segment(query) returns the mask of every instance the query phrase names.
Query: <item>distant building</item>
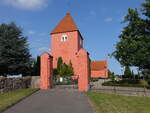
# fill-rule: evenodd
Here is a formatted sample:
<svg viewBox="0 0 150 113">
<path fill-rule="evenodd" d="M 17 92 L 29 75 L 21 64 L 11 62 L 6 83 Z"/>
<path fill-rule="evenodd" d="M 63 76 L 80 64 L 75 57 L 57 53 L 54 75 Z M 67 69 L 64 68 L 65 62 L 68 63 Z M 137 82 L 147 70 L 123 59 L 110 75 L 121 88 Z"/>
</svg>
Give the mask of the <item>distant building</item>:
<svg viewBox="0 0 150 113">
<path fill-rule="evenodd" d="M 108 62 L 106 61 L 92 61 L 91 64 L 91 77 L 94 78 L 108 78 Z"/>
</svg>

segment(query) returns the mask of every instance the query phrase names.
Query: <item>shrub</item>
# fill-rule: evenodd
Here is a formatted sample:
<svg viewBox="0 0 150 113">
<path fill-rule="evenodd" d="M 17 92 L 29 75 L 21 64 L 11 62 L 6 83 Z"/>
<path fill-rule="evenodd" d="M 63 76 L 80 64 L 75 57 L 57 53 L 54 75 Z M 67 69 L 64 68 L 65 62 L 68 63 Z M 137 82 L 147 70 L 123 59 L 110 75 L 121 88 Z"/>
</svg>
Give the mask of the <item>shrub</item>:
<svg viewBox="0 0 150 113">
<path fill-rule="evenodd" d="M 121 86 L 134 87 L 144 87 L 144 86 L 148 88 L 150 87 L 150 86 L 148 82 L 149 81 L 143 80 L 122 80 L 120 81 L 111 81 L 105 82 L 101 85 L 108 86 Z"/>
<path fill-rule="evenodd" d="M 140 80 L 139 83 L 140 85 L 145 86 L 149 86 L 148 82 L 145 80 Z"/>
<path fill-rule="evenodd" d="M 99 80 L 96 78 L 90 78 L 90 82 L 97 82 Z"/>
<path fill-rule="evenodd" d="M 122 77 L 127 78 L 131 78 L 132 73 L 129 66 L 127 66 L 125 67 L 124 76 Z"/>
<path fill-rule="evenodd" d="M 114 81 L 116 76 L 114 72 L 111 72 L 109 69 L 108 71 L 108 75 L 111 80 Z"/>
<path fill-rule="evenodd" d="M 62 58 L 60 57 L 59 56 L 57 63 L 57 70 L 58 75 L 63 76 L 70 76 L 74 74 L 72 65 L 71 60 L 69 64 L 64 63 Z M 56 70 L 54 70 L 55 71 L 56 73 Z"/>
<path fill-rule="evenodd" d="M 148 80 L 148 84 L 150 85 L 150 80 Z"/>
</svg>

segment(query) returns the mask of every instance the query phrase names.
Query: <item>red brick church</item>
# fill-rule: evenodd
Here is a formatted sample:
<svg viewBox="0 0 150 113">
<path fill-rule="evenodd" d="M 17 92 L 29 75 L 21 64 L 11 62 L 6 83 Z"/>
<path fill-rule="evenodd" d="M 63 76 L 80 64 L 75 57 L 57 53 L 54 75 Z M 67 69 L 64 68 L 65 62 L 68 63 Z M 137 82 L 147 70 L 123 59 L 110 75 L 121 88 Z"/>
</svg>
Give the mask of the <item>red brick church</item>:
<svg viewBox="0 0 150 113">
<path fill-rule="evenodd" d="M 107 61 L 91 61 L 89 57 L 89 53 L 83 48 L 83 41 L 84 39 L 81 34 L 71 15 L 68 12 L 66 15 L 52 31 L 50 34 L 51 34 L 51 50 L 50 57 L 48 58 L 52 58 L 51 68 L 56 68 L 57 66 L 57 61 L 59 57 L 62 57 L 63 61 L 68 64 L 71 61 L 74 71 L 74 76 L 78 76 L 79 81 L 78 79 L 79 90 L 87 90 L 88 88 L 88 86 L 84 84 L 88 84 L 90 82 L 87 80 L 89 77 L 96 78 L 108 78 L 108 65 Z M 46 74 L 46 71 L 44 71 L 45 65 L 47 65 L 47 63 L 45 62 L 46 64 L 43 63 L 43 66 L 42 64 L 40 65 L 44 68 L 41 68 L 41 75 L 44 74 L 42 75 Z M 43 55 L 43 62 L 45 61 L 44 59 L 48 57 L 49 56 L 45 54 L 45 56 Z M 43 81 L 45 80 L 43 76 Z"/>
</svg>

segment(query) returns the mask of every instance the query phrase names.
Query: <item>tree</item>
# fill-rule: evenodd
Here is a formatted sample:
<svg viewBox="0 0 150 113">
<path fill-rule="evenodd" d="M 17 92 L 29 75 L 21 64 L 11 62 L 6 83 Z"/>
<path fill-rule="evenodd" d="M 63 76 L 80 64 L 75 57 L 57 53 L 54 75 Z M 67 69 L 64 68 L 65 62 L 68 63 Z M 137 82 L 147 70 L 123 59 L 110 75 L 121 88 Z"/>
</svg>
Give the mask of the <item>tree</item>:
<svg viewBox="0 0 150 113">
<path fill-rule="evenodd" d="M 62 76 L 68 76 L 69 72 L 68 74 L 68 65 L 65 63 L 63 63 L 61 73 L 62 71 Z"/>
<path fill-rule="evenodd" d="M 150 70 L 146 69 L 142 69 L 144 70 L 141 70 L 143 80 L 144 79 L 149 79 L 150 77 Z"/>
<path fill-rule="evenodd" d="M 69 75 L 73 75 L 74 73 L 73 67 L 71 62 L 70 60 L 68 67 L 68 71 Z"/>
<path fill-rule="evenodd" d="M 59 57 L 57 63 L 57 72 L 56 69 L 53 71 L 57 73 L 54 74 L 57 74 L 61 76 L 69 76 L 73 75 L 73 69 L 71 61 L 70 62 L 68 66 L 66 63 L 64 63 L 61 57 Z"/>
<path fill-rule="evenodd" d="M 40 76 L 40 63 L 41 65 L 40 60 L 40 56 L 37 56 L 37 63 L 36 64 L 37 68 L 36 66 L 37 74 L 35 75 Z"/>
<path fill-rule="evenodd" d="M 150 0 L 146 0 L 146 2 L 142 3 L 142 8 L 143 6 L 142 12 L 143 14 L 149 18 L 150 18 Z M 148 26 L 147 25 L 147 27 L 148 27 Z M 150 26 L 149 25 L 149 27 L 150 27 Z"/>
<path fill-rule="evenodd" d="M 108 68 L 108 74 L 109 78 L 113 81 L 115 80 L 115 76 L 116 76 L 114 72 L 111 72 Z"/>
<path fill-rule="evenodd" d="M 9 24 L 1 24 L 0 27 L 0 75 L 6 75 L 11 74 L 9 75 L 17 74 L 21 74 L 25 75 L 29 73 L 30 73 L 31 62 L 31 56 L 29 52 L 27 40 L 27 37 L 24 37 L 21 29 L 14 24 L 15 23 L 11 23 Z"/>
<path fill-rule="evenodd" d="M 58 71 L 57 68 L 54 68 L 53 70 L 53 74 L 54 76 L 58 75 Z"/>
<path fill-rule="evenodd" d="M 137 74 L 135 74 L 135 79 L 140 79 L 140 73 L 139 70 Z"/>
<path fill-rule="evenodd" d="M 40 56 L 36 56 L 38 57 L 35 59 L 33 59 L 32 63 L 33 61 L 31 71 L 33 73 L 30 75 L 35 76 L 40 76 Z"/>
<path fill-rule="evenodd" d="M 134 79 L 135 79 L 135 75 L 133 71 L 133 69 L 131 73 L 131 78 Z"/>
<path fill-rule="evenodd" d="M 112 54 L 120 63 L 121 65 L 126 66 L 135 66 L 139 68 L 140 70 L 143 69 L 149 69 L 150 71 L 150 0 L 146 0 L 146 2 L 142 3 L 142 8 L 141 10 L 128 8 L 128 13 L 125 17 L 123 22 L 127 25 L 123 28 L 122 33 L 119 37 L 120 41 L 116 44 L 116 49 Z M 143 12 L 141 16 L 139 12 Z"/>
<path fill-rule="evenodd" d="M 126 66 L 125 69 L 123 77 L 126 78 L 130 78 L 131 80 L 132 74 L 129 66 Z"/>
<path fill-rule="evenodd" d="M 63 72 L 62 73 L 63 63 L 62 57 L 59 57 L 57 63 L 57 71 L 60 76 L 61 76 Z"/>
</svg>

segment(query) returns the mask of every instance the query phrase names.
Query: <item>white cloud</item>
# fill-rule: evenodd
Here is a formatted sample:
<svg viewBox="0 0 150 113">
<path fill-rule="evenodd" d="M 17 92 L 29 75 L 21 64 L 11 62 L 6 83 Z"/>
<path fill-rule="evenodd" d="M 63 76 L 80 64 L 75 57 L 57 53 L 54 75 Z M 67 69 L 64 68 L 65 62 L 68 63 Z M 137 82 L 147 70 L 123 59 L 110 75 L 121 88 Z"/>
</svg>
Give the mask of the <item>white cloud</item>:
<svg viewBox="0 0 150 113">
<path fill-rule="evenodd" d="M 113 21 L 113 18 L 107 18 L 106 17 L 105 22 L 109 22 Z"/>
<path fill-rule="evenodd" d="M 47 4 L 48 0 L 0 0 L 0 3 L 4 3 L 4 4 L 12 6 L 18 8 L 26 10 L 35 10 L 47 7 Z"/>
<path fill-rule="evenodd" d="M 42 48 L 38 48 L 38 51 L 45 52 L 49 52 L 50 51 L 49 48 L 45 47 L 40 47 Z"/>
<path fill-rule="evenodd" d="M 28 34 L 32 35 L 36 33 L 34 32 L 36 31 L 30 30 L 29 29 Z"/>
</svg>

